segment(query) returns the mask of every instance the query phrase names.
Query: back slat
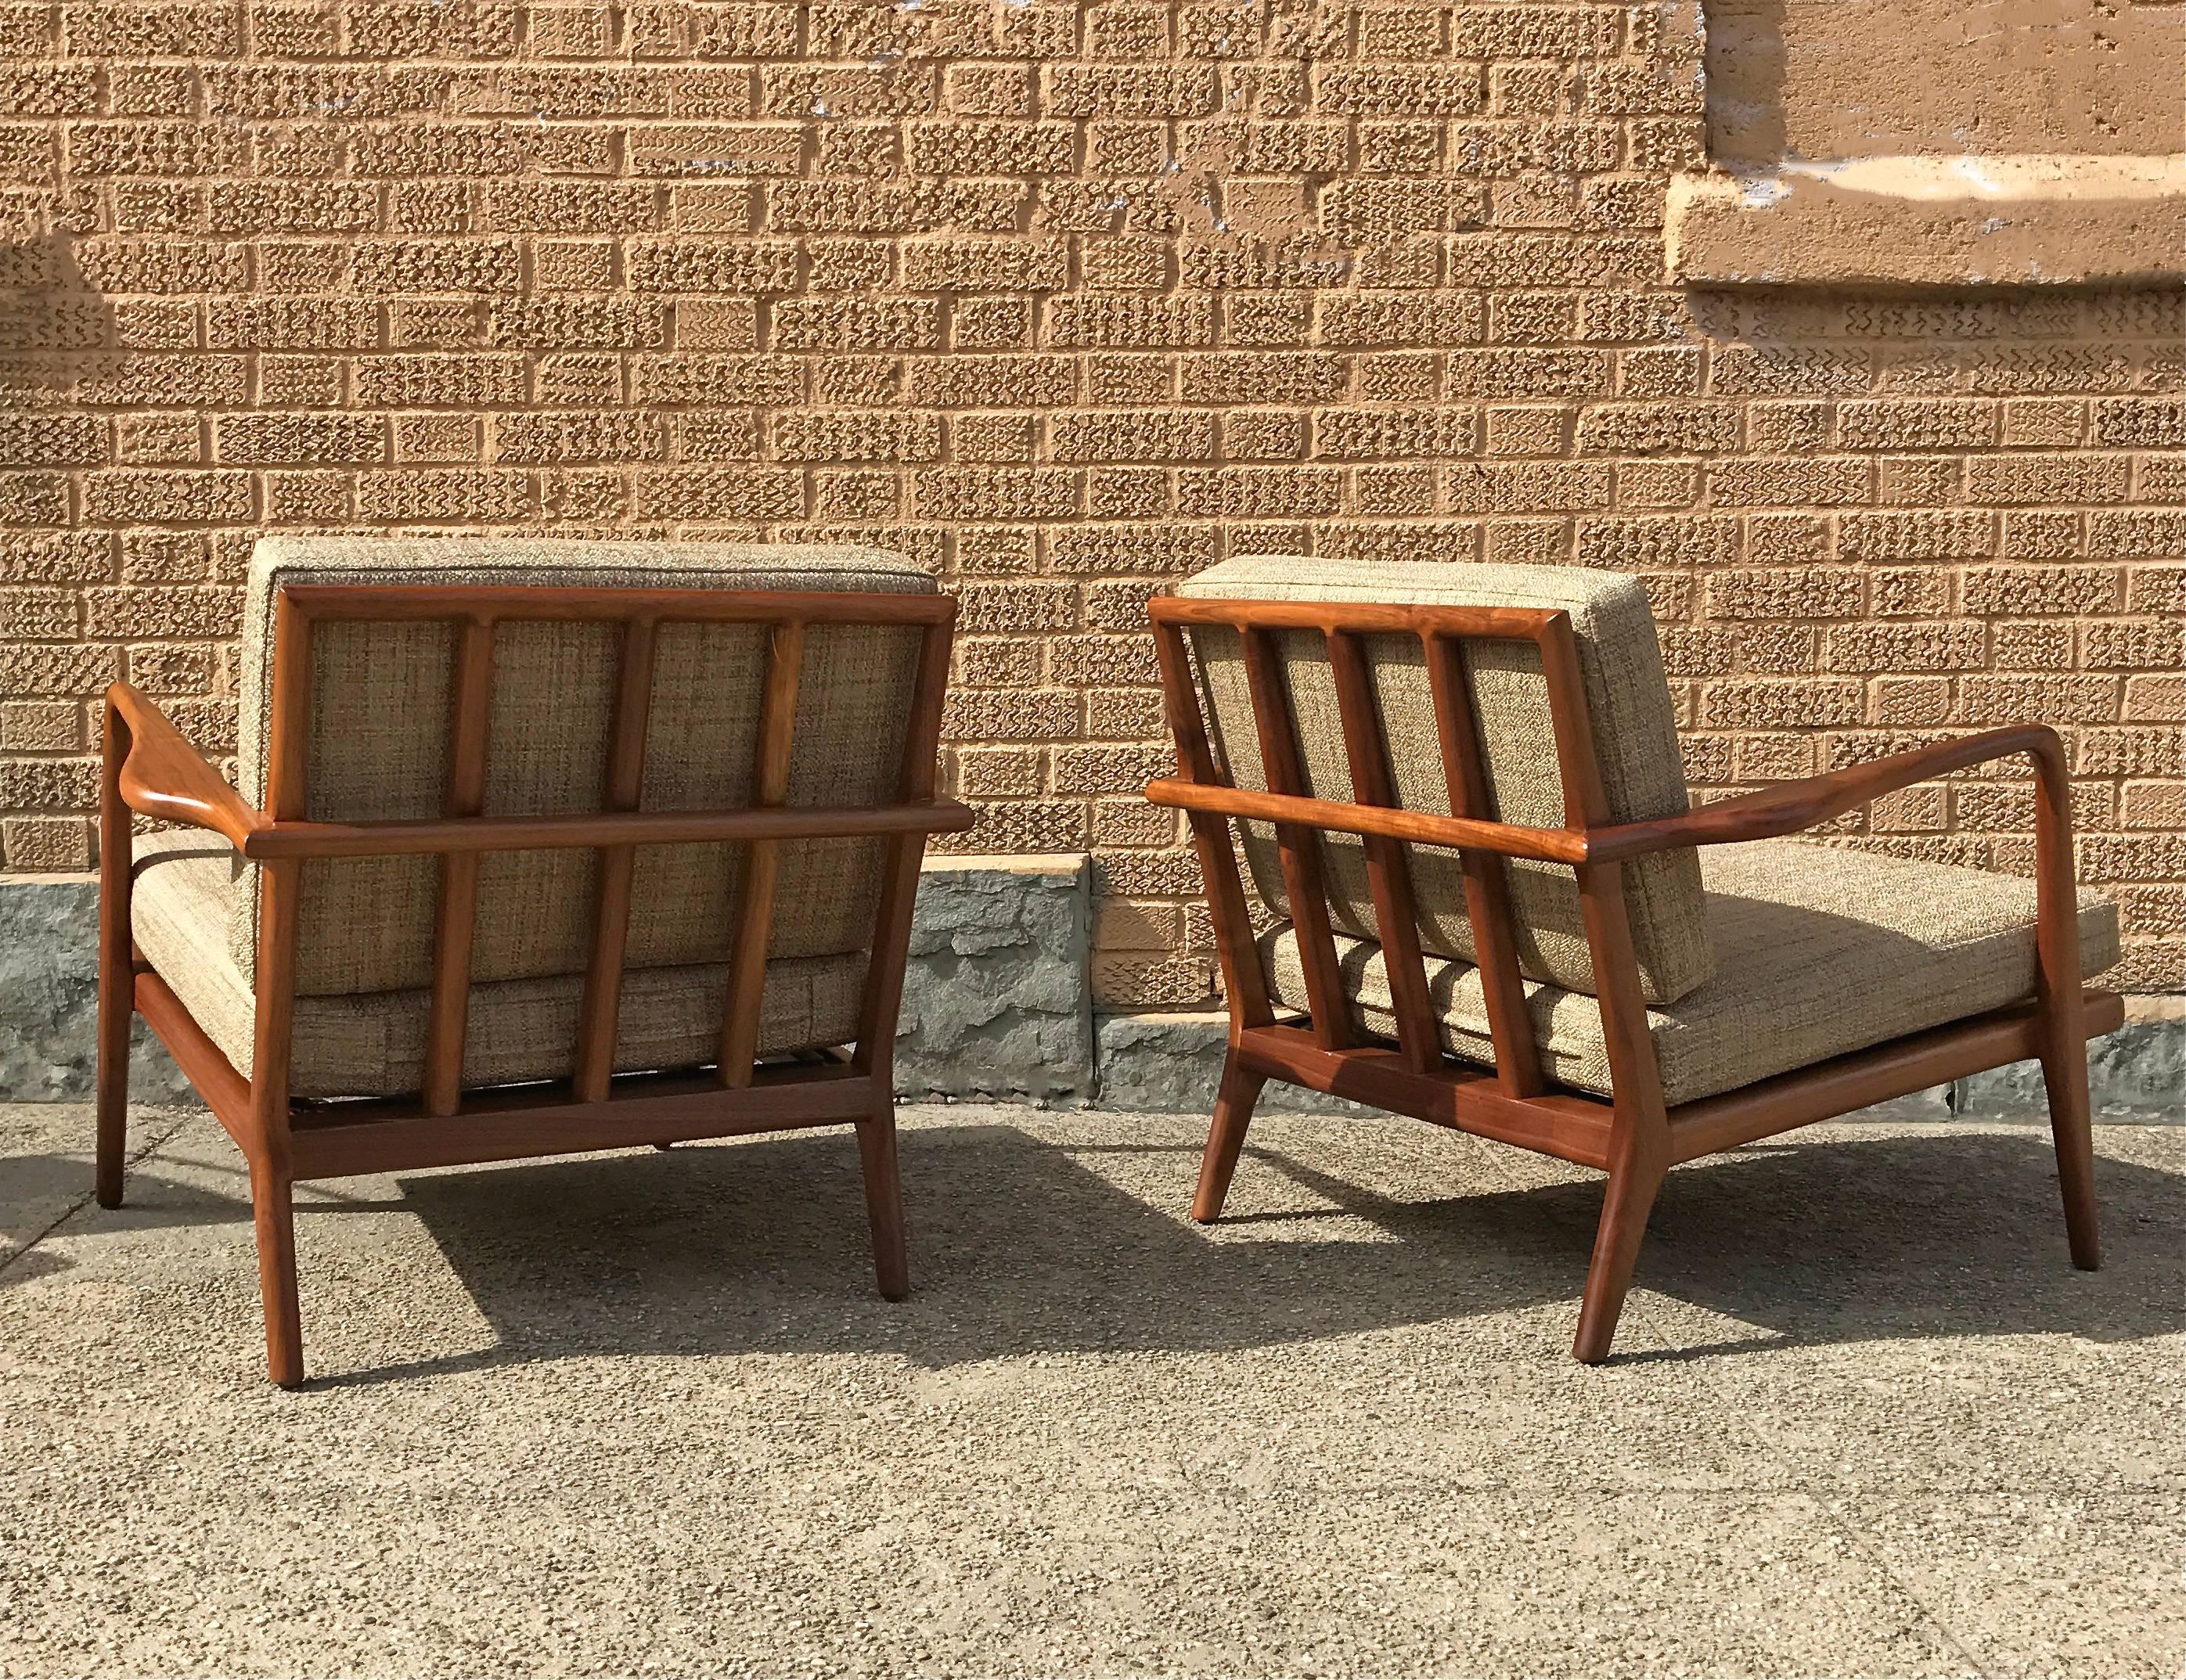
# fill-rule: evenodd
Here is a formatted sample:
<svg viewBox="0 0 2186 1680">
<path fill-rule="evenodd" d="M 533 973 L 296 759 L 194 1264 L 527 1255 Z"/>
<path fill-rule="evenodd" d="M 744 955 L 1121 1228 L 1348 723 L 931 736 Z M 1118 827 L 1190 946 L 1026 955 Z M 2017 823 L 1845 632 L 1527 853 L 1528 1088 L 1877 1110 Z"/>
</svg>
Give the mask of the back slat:
<svg viewBox="0 0 2186 1680">
<path fill-rule="evenodd" d="M 423 1080 L 423 1105 L 429 1115 L 452 1115 L 458 1108 L 468 1020 L 468 994 L 480 854 L 450 853 L 443 855 L 434 942 L 434 956 Z M 481 815 L 485 796 L 496 627 L 490 617 L 463 622 L 456 666 L 446 814 L 452 818 Z"/>
<path fill-rule="evenodd" d="M 905 980 L 913 908 L 926 837 L 922 832 L 891 840 L 860 1008 L 859 1040 L 853 1055 L 854 1066 L 881 1080 L 888 1078 L 893 1067 L 894 1036 Z M 907 804 L 923 803 L 933 798 L 936 756 L 948 675 L 954 605 L 949 614 L 927 625 L 923 632 L 910 718 L 905 733 L 901 798 Z"/>
<path fill-rule="evenodd" d="M 1277 824 L 1276 833 L 1281 871 L 1300 954 L 1314 1039 L 1323 1049 L 1345 1049 L 1352 1041 L 1349 1003 L 1342 983 L 1331 928 L 1318 830 L 1292 824 Z M 1270 792 L 1300 796 L 1306 792 L 1292 704 L 1279 669 L 1272 633 L 1248 627 L 1242 632 L 1245 667 L 1264 770 Z"/>
<path fill-rule="evenodd" d="M 778 843 L 761 839 L 748 844 L 730 966 L 719 1060 L 719 1079 L 726 1087 L 747 1087 L 753 1078 L 767 949 L 780 859 Z M 804 647 L 804 625 L 794 620 L 774 625 L 754 754 L 754 806 L 779 807 L 787 795 L 791 768 L 798 690 Z"/>
<path fill-rule="evenodd" d="M 1253 949 L 1252 917 L 1238 867 L 1231 827 L 1227 819 L 1208 812 L 1189 812 L 1189 826 L 1208 893 L 1210 914 L 1226 994 L 1236 1018 L 1245 1026 L 1265 1025 L 1272 1020 L 1264 972 Z M 1178 749 L 1180 775 L 1193 784 L 1208 787 L 1225 785 L 1215 768 L 1198 697 L 1192 681 L 1189 650 L 1183 629 L 1174 624 L 1157 623 L 1155 627 L 1157 656 L 1165 708 Z"/>
<path fill-rule="evenodd" d="M 1634 958 L 1620 863 L 1582 863 L 1576 867 L 1583 918 L 1596 973 L 1596 994 L 1620 1126 L 1628 1141 L 1635 1125 L 1662 1125 L 1662 1089 L 1656 1053 Z M 1542 628 L 1539 641 L 1544 679 L 1547 682 L 1568 824 L 1576 829 L 1599 826 L 1608 820 L 1608 803 L 1592 731 L 1574 632 L 1567 616 L 1560 615 Z"/>
<path fill-rule="evenodd" d="M 1363 848 L 1376 928 L 1394 1007 L 1399 1045 L 1407 1066 L 1415 1072 L 1429 1072 L 1442 1064 L 1439 1036 L 1419 938 L 1415 905 L 1407 857 L 1400 843 L 1386 836 L 1365 836 Z M 1337 706 L 1354 795 L 1360 803 L 1379 807 L 1397 804 L 1383 728 L 1365 655 L 1355 635 L 1331 630 L 1328 647 Z"/>
<path fill-rule="evenodd" d="M 1496 1059 L 1497 1081 L 1506 1095 L 1520 1097 L 1539 1094 L 1544 1082 L 1516 955 L 1513 921 L 1502 860 L 1483 851 L 1460 848 L 1466 906 Z M 1490 810 L 1481 749 L 1459 658 L 1460 645 L 1456 637 L 1429 632 L 1422 637 L 1450 809 L 1454 815 L 1485 819 Z"/>
<path fill-rule="evenodd" d="M 596 1101 L 608 1096 L 614 1063 L 623 964 L 629 926 L 636 848 L 624 843 L 600 848 L 594 926 L 574 1063 L 575 1093 L 578 1100 Z M 631 619 L 624 628 L 615 707 L 609 745 L 606 811 L 619 813 L 636 810 L 641 801 L 652 692 L 656 621 L 643 617 Z"/>
</svg>

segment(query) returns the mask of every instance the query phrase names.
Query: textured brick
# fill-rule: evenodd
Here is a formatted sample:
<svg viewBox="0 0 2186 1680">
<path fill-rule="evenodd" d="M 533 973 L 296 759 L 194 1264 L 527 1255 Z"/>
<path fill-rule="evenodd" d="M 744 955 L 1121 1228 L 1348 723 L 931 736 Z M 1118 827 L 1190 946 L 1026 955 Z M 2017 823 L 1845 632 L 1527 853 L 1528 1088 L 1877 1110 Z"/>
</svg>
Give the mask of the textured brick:
<svg viewBox="0 0 2186 1680">
<path fill-rule="evenodd" d="M 776 350 L 836 351 L 932 349 L 939 344 L 939 312 L 933 302 L 921 300 L 799 299 L 783 302 L 775 309 L 772 344 Z"/>
<path fill-rule="evenodd" d="M 360 364 L 355 382 L 358 401 L 371 407 L 490 407 L 512 406 L 524 401 L 527 380 L 524 358 L 514 354 L 491 355 L 391 356 L 371 358 Z"/>
<path fill-rule="evenodd" d="M 933 519 L 1014 519 L 1067 517 L 1077 512 L 1078 486 L 1075 474 L 1058 469 L 961 467 L 928 469 L 917 473 L 916 490 L 921 514 Z"/>
<path fill-rule="evenodd" d="M 649 0 L 631 9 L 414 0 L 216 5 L 0 7 L 0 172 L 54 237 L 0 241 L 0 851 L 11 868 L 81 865 L 90 794 L 85 702 L 126 668 L 209 743 L 231 749 L 234 585 L 257 531 L 382 527 L 715 534 L 877 543 L 936 566 L 964 602 L 948 760 L 979 822 L 949 849 L 1095 848 L 1102 994 L 1130 1003 L 1206 998 L 1209 929 L 1181 825 L 1136 795 L 1169 760 L 1143 607 L 1149 593 L 1225 554 L 1264 549 L 1405 559 L 1578 563 L 1640 575 L 1656 608 L 1694 783 L 1724 789 L 1830 768 L 1995 721 L 2050 717 L 2067 726 L 2090 871 L 2132 889 L 2130 974 L 2149 974 L 2179 940 L 2177 847 L 2186 605 L 2186 308 L 2174 290 L 1692 293 L 1662 283 L 1665 176 L 1709 165 L 1693 10 L 1510 0 L 1342 6 L 764 3 Z M 1858 821 L 1897 854 L 2026 869 L 2032 817 L 2023 776 L 1909 789 Z"/>
<path fill-rule="evenodd" d="M 239 472 L 122 470 L 88 474 L 81 483 L 85 517 L 96 524 L 185 524 L 212 522 L 238 523 L 249 518 L 254 501 L 250 475 Z"/>
<path fill-rule="evenodd" d="M 1830 630 L 1825 645 L 1828 668 L 1847 674 L 1980 670 L 1987 661 L 1987 640 L 1981 624 L 1960 623 L 1895 623 L 1847 625 Z"/>
<path fill-rule="evenodd" d="M 519 472 L 478 468 L 448 468 L 396 472 L 370 472 L 361 474 L 356 485 L 357 516 L 366 520 L 440 524 L 478 522 L 500 524 L 520 518 L 531 511 L 533 499 L 529 475 Z"/>
<path fill-rule="evenodd" d="M 1647 402 L 1599 406 L 1583 410 L 1578 422 L 1577 446 L 1582 452 L 1625 455 L 1669 454 L 1682 455 L 1711 454 L 1737 448 L 1740 418 L 1735 405 L 1718 402 L 1657 403 Z"/>
<path fill-rule="evenodd" d="M 502 462 L 523 464 L 546 464 L 574 462 L 637 462 L 658 460 L 665 453 L 664 428 L 659 417 L 648 412 L 530 412 L 499 415 L 494 421 L 496 456 Z"/>
<path fill-rule="evenodd" d="M 307 414 L 255 413 L 221 416 L 215 427 L 216 456 L 224 466 L 373 462 L 385 457 L 386 424 L 379 417 L 343 413 Z"/>
<path fill-rule="evenodd" d="M 1068 266 L 1068 247 L 1061 240 L 1004 238 L 978 239 L 926 238 L 907 241 L 902 249 L 903 284 L 911 290 L 943 292 L 1014 291 L 1056 291 L 1066 284 Z"/>
<path fill-rule="evenodd" d="M 2118 502 L 2126 499 L 2129 463 L 2122 457 L 2080 455 L 2046 456 L 2006 455 L 1976 457 L 1967 462 L 1966 493 L 1973 501 L 2004 505 L 2053 502 Z"/>
<path fill-rule="evenodd" d="M 804 369 L 799 362 L 778 356 L 675 355 L 637 358 L 634 370 L 634 395 L 638 401 L 656 404 L 749 405 L 793 403 L 804 393 Z"/>
<path fill-rule="evenodd" d="M 1740 534 L 1735 521 L 1719 518 L 1620 516 L 1583 518 L 1578 523 L 1578 557 L 1582 563 L 1618 569 L 1646 568 L 1712 566 L 1727 563 L 1737 557 Z"/>
<path fill-rule="evenodd" d="M 1981 558 L 1993 552 L 1995 523 L 1992 516 L 1980 512 L 1953 510 L 1931 512 L 1858 512 L 1844 514 L 1839 523 L 1839 555 L 1844 559 L 1875 562 Z"/>
<path fill-rule="evenodd" d="M 1714 574 L 1707 580 L 1707 610 L 1711 617 L 1728 619 L 1822 619 L 1856 617 L 1861 612 L 1864 580 L 1858 570 L 1841 568 L 1813 568 L 1795 569 L 1732 569 Z"/>
<path fill-rule="evenodd" d="M 1863 703 L 1859 683 L 1843 680 L 1755 680 L 1713 682 L 1703 690 L 1700 719 L 1704 727 L 1736 729 L 1780 729 L 1854 724 L 1861 720 Z"/>
<path fill-rule="evenodd" d="M 1998 426 L 1994 405 L 1974 400 L 1938 399 L 1924 400 L 1865 400 L 1844 402 L 1837 406 L 1838 441 L 1843 447 L 1854 450 L 1965 450 L 1979 448 L 1995 442 Z"/>
<path fill-rule="evenodd" d="M 776 458 L 787 462 L 861 461 L 911 462 L 934 461 L 940 455 L 942 427 L 937 417 L 923 414 L 837 412 L 781 415 L 776 419 L 773 439 Z"/>
<path fill-rule="evenodd" d="M 630 241 L 624 252 L 630 284 L 634 290 L 680 294 L 715 293 L 757 294 L 789 292 L 795 288 L 799 266 L 797 247 L 788 241 L 668 240 Z"/>
<path fill-rule="evenodd" d="M 102 428 L 98 420 L 81 415 L 0 415 L 0 462 L 11 467 L 90 465 L 102 461 L 107 453 Z"/>
<path fill-rule="evenodd" d="M 1215 448 L 1214 416 L 1208 412 L 1149 411 L 1086 411 L 1057 416 L 1050 425 L 1049 452 L 1056 461 L 1114 462 L 1203 460 L 1213 456 Z"/>
<path fill-rule="evenodd" d="M 2119 574 L 2110 568 L 2081 566 L 2074 567 L 1978 567 L 1967 569 L 1962 582 L 1962 602 L 1967 613 L 1984 616 L 2012 617 L 2048 613 L 2085 613 L 2114 610 L 2119 590 Z"/>
</svg>

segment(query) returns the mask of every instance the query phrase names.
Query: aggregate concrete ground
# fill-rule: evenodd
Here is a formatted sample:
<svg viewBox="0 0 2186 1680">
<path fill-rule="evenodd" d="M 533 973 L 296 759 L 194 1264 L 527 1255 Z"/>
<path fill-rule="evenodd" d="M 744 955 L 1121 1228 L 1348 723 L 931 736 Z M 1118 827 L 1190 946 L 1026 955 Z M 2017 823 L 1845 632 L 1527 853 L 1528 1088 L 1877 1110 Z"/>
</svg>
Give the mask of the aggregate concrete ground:
<svg viewBox="0 0 2186 1680">
<path fill-rule="evenodd" d="M 1257 1124 L 1223 1225 L 1185 1221 L 1201 1127 L 1191 1118 L 955 1106 L 905 1111 L 916 1294 L 893 1307 L 872 1293 L 853 1144 L 839 1133 L 335 1183 L 312 1190 L 299 1219 L 310 1387 L 292 1396 L 266 1386 L 240 1160 L 206 1117 L 141 1110 L 126 1208 L 89 1206 L 86 1109 L 0 1108 L 0 1665 L 6 1674 L 1240 1674 L 2178 1675 L 2186 1657 L 2178 1406 L 2186 1132 L 2100 1129 L 2108 1269 L 2070 1269 L 2044 1133 L 1962 1126 L 1821 1128 L 1676 1172 L 1663 1193 L 1613 1364 L 1589 1371 L 1566 1357 L 1600 1192 L 1591 1174 L 1413 1123 L 1273 1116 Z"/>
</svg>

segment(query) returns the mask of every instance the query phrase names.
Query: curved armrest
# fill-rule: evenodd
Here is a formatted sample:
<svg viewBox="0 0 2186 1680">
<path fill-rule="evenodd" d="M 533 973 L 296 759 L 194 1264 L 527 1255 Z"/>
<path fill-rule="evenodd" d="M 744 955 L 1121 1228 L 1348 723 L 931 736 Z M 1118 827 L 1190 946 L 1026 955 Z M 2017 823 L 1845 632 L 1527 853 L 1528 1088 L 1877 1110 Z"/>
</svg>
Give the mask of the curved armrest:
<svg viewBox="0 0 2186 1680">
<path fill-rule="evenodd" d="M 1714 844 L 1785 836 L 1802 831 L 1892 791 L 1994 759 L 2025 752 L 2035 760 L 2037 775 L 2053 793 L 2053 802 L 2069 824 L 2069 807 L 2065 804 L 2062 746 L 2054 731 L 2044 725 L 2023 725 L 1994 730 L 1700 806 L 1678 816 L 1595 829 L 1588 835 L 1587 854 L 1589 861 L 1611 861 L 1675 847 Z"/>
<path fill-rule="evenodd" d="M 127 684 L 114 684 L 108 688 L 109 736 L 107 770 L 123 804 L 143 815 L 219 833 L 240 851 L 268 821 L 262 814 L 250 808 L 149 697 Z"/>
</svg>

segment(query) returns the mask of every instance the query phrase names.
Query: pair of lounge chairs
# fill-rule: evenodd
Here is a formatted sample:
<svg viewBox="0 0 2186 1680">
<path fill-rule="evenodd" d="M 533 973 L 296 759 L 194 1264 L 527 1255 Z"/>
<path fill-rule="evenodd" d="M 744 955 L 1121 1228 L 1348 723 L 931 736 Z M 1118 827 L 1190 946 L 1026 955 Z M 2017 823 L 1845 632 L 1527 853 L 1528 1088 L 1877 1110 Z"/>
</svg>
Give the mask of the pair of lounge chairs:
<svg viewBox="0 0 2186 1680">
<path fill-rule="evenodd" d="M 132 1018 L 163 1040 L 249 1162 L 272 1380 L 303 1380 L 291 1186 L 316 1179 L 846 1123 L 856 1128 L 881 1293 L 909 1291 L 890 1059 L 925 839 L 972 822 L 934 783 L 955 605 L 923 571 L 873 550 L 572 541 L 317 538 L 262 542 L 246 582 L 236 790 L 134 689 L 110 689 L 105 712 L 97 1193 L 121 1203 Z M 2120 1000 L 2081 983 L 2116 959 L 2110 907 L 2075 890 L 2063 757 L 2047 728 L 1993 731 L 1699 809 L 1688 809 L 1668 682 L 1640 585 L 1583 569 L 1264 559 L 1225 562 L 1152 604 L 1153 628 L 1180 768 L 1147 796 L 1190 814 L 1231 1014 L 1230 1043 L 1192 1217 L 1218 1217 L 1260 1087 L 1276 1077 L 1606 1169 L 1609 1183 L 1574 1352 L 1606 1357 L 1653 1197 L 1670 1165 L 1989 1067 L 2038 1056 L 2047 1077 L 2073 1261 L 2098 1263 L 2084 1041 L 2118 1024 Z M 2039 854 L 2034 882 L 1782 840 L 1893 788 L 2017 753 L 2034 760 Z M 176 826 L 135 837 L 136 815 Z"/>
</svg>

